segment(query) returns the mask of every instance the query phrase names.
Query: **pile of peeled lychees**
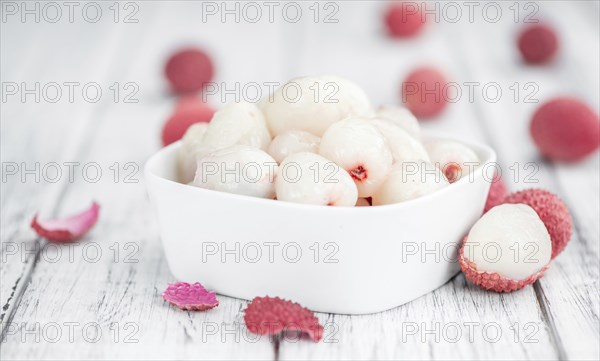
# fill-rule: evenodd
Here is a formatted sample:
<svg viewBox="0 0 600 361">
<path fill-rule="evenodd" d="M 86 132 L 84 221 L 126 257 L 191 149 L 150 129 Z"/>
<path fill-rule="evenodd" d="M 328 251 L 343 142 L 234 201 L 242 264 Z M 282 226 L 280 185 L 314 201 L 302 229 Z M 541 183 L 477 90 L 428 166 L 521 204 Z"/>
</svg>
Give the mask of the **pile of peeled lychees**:
<svg viewBox="0 0 600 361">
<path fill-rule="evenodd" d="M 236 194 L 298 203 L 333 206 L 373 206 L 403 202 L 434 192 L 463 177 L 468 173 L 479 160 L 474 151 L 459 142 L 443 140 L 421 142 L 418 120 L 407 108 L 384 106 L 374 111 L 364 91 L 349 80 L 334 76 L 294 78 L 257 104 L 243 102 L 230 104 L 215 113 L 209 123 L 197 123 L 188 128 L 183 138 L 178 156 L 180 181 L 197 187 Z"/>
<path fill-rule="evenodd" d="M 461 179 L 477 168 L 480 160 L 475 152 L 461 142 L 436 139 L 422 141 L 418 121 L 408 109 L 394 106 L 384 106 L 373 109 L 364 91 L 349 80 L 334 76 L 295 78 L 255 105 L 245 102 L 231 104 L 213 114 L 210 121 L 192 124 L 185 133 L 178 151 L 178 174 L 181 182 L 205 189 L 290 202 L 332 206 L 376 206 L 403 202 L 429 194 Z M 571 217 L 565 204 L 553 193 L 534 188 L 509 195 L 501 179 L 494 179 L 483 214 L 463 240 L 458 259 L 461 268 L 469 280 L 483 288 L 501 292 L 514 291 L 534 282 L 544 274 L 551 260 L 564 249 L 571 236 Z M 314 92 L 328 87 L 335 89 L 334 93 Z M 190 101 L 185 99 L 182 112 L 190 109 Z"/>
</svg>

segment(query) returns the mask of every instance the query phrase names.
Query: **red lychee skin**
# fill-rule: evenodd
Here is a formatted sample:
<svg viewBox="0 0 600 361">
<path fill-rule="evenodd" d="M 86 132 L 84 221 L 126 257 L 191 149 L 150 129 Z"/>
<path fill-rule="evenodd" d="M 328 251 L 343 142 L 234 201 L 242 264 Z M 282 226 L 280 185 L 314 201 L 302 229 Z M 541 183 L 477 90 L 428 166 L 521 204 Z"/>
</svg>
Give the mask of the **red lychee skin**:
<svg viewBox="0 0 600 361">
<path fill-rule="evenodd" d="M 181 139 L 189 127 L 193 124 L 201 122 L 210 122 L 215 112 L 213 108 L 206 104 L 201 102 L 197 97 L 189 97 L 181 100 L 176 107 L 174 112 L 164 125 L 162 131 L 162 139 L 163 147 Z"/>
<path fill-rule="evenodd" d="M 407 3 L 396 3 L 389 6 L 384 15 L 384 21 L 389 35 L 395 38 L 410 37 L 415 35 L 420 31 L 424 24 L 425 20 L 417 4 L 413 2 Z"/>
<path fill-rule="evenodd" d="M 276 297 L 264 296 L 266 297 L 255 297 L 245 310 L 244 320 L 247 328 L 253 333 L 263 335 L 276 335 L 284 331 L 297 331 L 306 333 L 313 341 L 317 342 L 323 337 L 323 326 L 320 325 L 318 320 L 311 311 L 296 303 Z"/>
<path fill-rule="evenodd" d="M 433 117 L 439 114 L 447 105 L 446 86 L 448 82 L 442 73 L 433 68 L 427 67 L 417 69 L 410 73 L 402 84 L 401 91 L 402 100 L 415 116 L 420 119 Z"/>
<path fill-rule="evenodd" d="M 539 64 L 547 62 L 553 58 L 557 51 L 558 47 L 558 39 L 553 29 L 547 25 L 541 24 L 537 24 L 525 28 L 518 38 L 518 46 L 523 58 L 527 63 L 534 64 Z"/>
<path fill-rule="evenodd" d="M 534 114 L 530 126 L 530 133 L 539 151 L 547 158 L 557 161 L 578 161 L 597 150 L 600 145 L 600 118 L 587 105 L 575 99 L 569 98 L 556 98 L 541 105 Z"/>
<path fill-rule="evenodd" d="M 567 207 L 561 199 L 552 193 L 542 189 L 529 189 L 513 193 L 505 197 L 502 203 L 520 204 L 524 204 L 528 205 L 534 209 L 548 230 L 552 243 L 552 252 L 551 259 L 553 259 L 562 252 L 570 240 L 572 231 L 572 220 L 571 215 Z"/>
<path fill-rule="evenodd" d="M 507 187 L 502 178 L 497 178 L 492 181 L 486 202 L 484 209 L 484 214 L 492 208 L 502 203 L 503 199 L 507 196 L 508 192 Z"/>
<path fill-rule="evenodd" d="M 531 284 L 540 279 L 548 268 L 549 264 L 545 265 L 541 270 L 534 274 L 523 280 L 515 280 L 504 277 L 497 273 L 479 272 L 475 264 L 464 257 L 464 246 L 467 241 L 467 237 L 465 237 L 459 252 L 458 259 L 459 265 L 466 278 L 474 284 L 485 290 L 490 290 L 496 292 L 512 292 L 524 288 L 526 285 Z"/>
<path fill-rule="evenodd" d="M 172 91 L 177 94 L 183 94 L 197 92 L 203 89 L 206 84 L 212 80 L 214 72 L 213 64 L 209 56 L 204 52 L 198 49 L 192 48 L 187 48 L 179 51 L 172 55 L 168 60 L 165 67 L 165 74 L 171 86 Z"/>
</svg>

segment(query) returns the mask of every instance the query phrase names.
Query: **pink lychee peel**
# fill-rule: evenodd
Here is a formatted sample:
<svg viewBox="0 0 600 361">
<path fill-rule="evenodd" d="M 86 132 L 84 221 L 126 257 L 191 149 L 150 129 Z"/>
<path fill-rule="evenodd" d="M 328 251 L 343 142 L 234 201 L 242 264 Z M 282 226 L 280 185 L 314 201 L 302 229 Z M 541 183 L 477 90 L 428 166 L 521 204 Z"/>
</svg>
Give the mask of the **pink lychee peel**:
<svg viewBox="0 0 600 361">
<path fill-rule="evenodd" d="M 464 239 L 458 255 L 458 260 L 461 271 L 464 273 L 466 278 L 474 284 L 484 289 L 496 292 L 512 292 L 523 288 L 527 285 L 533 283 L 542 277 L 549 266 L 549 264 L 546 265 L 536 273 L 522 280 L 515 280 L 504 277 L 495 272 L 479 272 L 475 263 L 470 261 L 464 257 L 464 246 L 467 241 L 467 236 Z"/>
<path fill-rule="evenodd" d="M 74 241 L 80 238 L 88 232 L 96 223 L 98 219 L 100 205 L 94 201 L 90 207 L 82 212 L 62 219 L 46 220 L 39 220 L 36 212 L 31 223 L 31 226 L 39 236 L 44 238 L 51 242 L 62 243 L 66 243 Z"/>
<path fill-rule="evenodd" d="M 178 283 L 169 284 L 166 290 L 161 294 L 164 300 L 183 310 L 196 311 L 201 311 L 211 309 L 219 305 L 215 292 L 209 292 L 198 282 L 191 284 L 184 282 L 176 282 Z"/>
<path fill-rule="evenodd" d="M 502 203 L 503 199 L 508 195 L 508 189 L 502 178 L 496 176 L 492 182 L 490 188 L 484 209 L 484 213 L 488 211 L 492 208 Z"/>
<path fill-rule="evenodd" d="M 247 327 L 251 332 L 261 335 L 276 335 L 286 331 L 299 332 L 306 333 L 313 342 L 317 342 L 323 337 L 323 327 L 313 313 L 309 310 L 296 303 L 276 297 L 264 296 L 266 297 L 255 297 L 245 310 L 244 320 Z"/>
</svg>

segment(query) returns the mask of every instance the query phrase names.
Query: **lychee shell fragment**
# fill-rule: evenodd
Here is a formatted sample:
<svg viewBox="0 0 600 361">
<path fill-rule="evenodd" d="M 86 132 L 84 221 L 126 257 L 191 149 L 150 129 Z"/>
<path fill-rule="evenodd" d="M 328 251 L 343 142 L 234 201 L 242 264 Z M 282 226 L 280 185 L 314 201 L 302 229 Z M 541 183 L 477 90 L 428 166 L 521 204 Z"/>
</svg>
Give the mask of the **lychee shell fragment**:
<svg viewBox="0 0 600 361">
<path fill-rule="evenodd" d="M 313 313 L 309 310 L 296 303 L 276 297 L 255 297 L 245 310 L 244 320 L 247 327 L 252 333 L 263 335 L 276 335 L 282 332 L 291 331 L 306 333 L 313 341 L 317 342 L 323 337 L 323 327 Z"/>
<path fill-rule="evenodd" d="M 183 310 L 198 311 L 207 310 L 216 307 L 219 303 L 216 297 L 216 293 L 207 291 L 199 282 L 192 284 L 184 282 L 178 282 L 173 284 L 169 284 L 168 288 L 161 294 L 164 300 Z"/>
</svg>

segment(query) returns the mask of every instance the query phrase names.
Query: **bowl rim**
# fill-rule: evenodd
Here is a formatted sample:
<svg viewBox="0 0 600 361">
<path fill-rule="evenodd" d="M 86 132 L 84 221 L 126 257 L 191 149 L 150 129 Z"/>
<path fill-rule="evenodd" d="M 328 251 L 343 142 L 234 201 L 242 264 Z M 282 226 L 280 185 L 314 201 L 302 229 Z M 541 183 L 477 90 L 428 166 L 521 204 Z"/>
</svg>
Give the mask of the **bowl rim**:
<svg viewBox="0 0 600 361">
<path fill-rule="evenodd" d="M 144 172 L 146 179 L 150 178 L 169 185 L 173 187 L 180 187 L 189 192 L 196 192 L 200 195 L 207 192 L 214 196 L 217 195 L 226 199 L 250 202 L 254 202 L 258 205 L 265 205 L 269 204 L 284 209 L 292 208 L 297 209 L 315 210 L 320 209 L 326 212 L 367 212 L 371 213 L 380 211 L 389 211 L 413 206 L 417 206 L 421 203 L 443 195 L 460 187 L 464 187 L 469 181 L 468 177 L 464 177 L 457 181 L 447 186 L 432 193 L 413 199 L 399 203 L 366 207 L 329 207 L 321 205 L 308 204 L 289 202 L 216 191 L 192 186 L 169 179 L 158 175 L 156 169 L 164 158 L 168 157 L 177 151 L 181 145 L 181 139 L 157 151 L 147 159 L 144 165 Z M 496 152 L 489 146 L 480 142 L 468 141 L 444 135 L 440 135 L 433 132 L 429 132 L 421 136 L 421 141 L 435 140 L 454 141 L 464 144 L 473 150 L 479 155 L 486 155 L 485 159 L 481 160 L 480 164 L 476 169 L 474 182 L 479 178 L 483 178 L 482 168 L 487 164 L 496 162 Z"/>
</svg>

